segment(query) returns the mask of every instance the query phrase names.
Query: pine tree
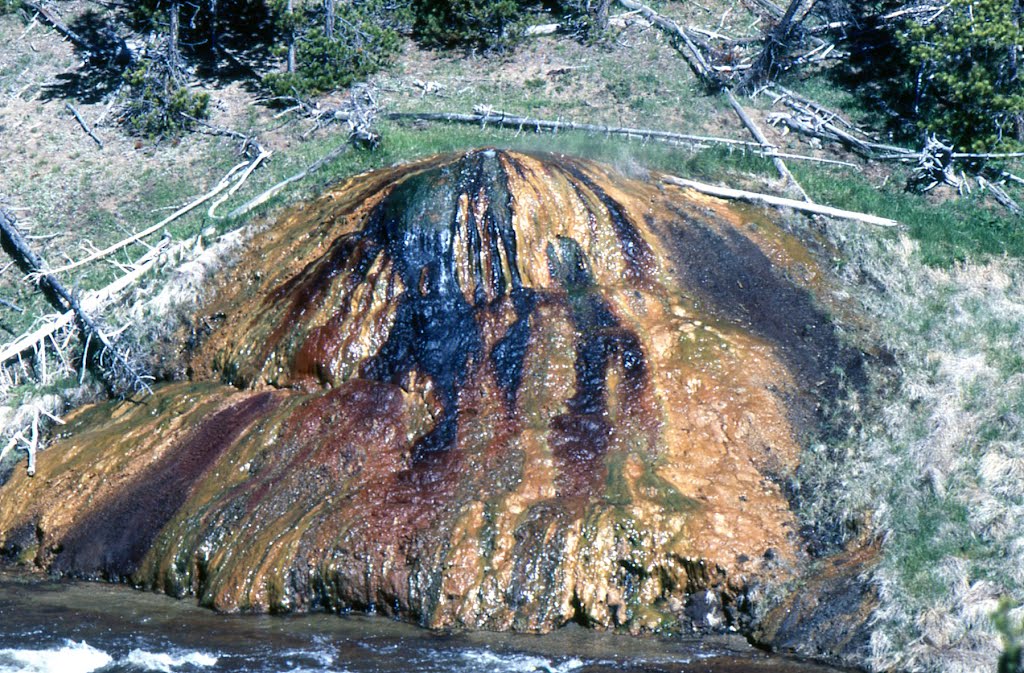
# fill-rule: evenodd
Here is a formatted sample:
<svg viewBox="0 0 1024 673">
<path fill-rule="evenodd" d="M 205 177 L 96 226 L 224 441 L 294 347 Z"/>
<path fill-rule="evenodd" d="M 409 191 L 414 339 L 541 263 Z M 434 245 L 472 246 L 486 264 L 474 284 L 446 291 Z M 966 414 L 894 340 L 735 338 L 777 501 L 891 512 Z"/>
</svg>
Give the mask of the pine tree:
<svg viewBox="0 0 1024 673">
<path fill-rule="evenodd" d="M 207 117 L 209 94 L 193 91 L 188 85 L 180 44 L 182 0 L 146 0 L 136 5 L 135 10 L 138 19 L 148 23 L 161 34 L 160 43 L 149 48 L 122 76 L 128 86 L 122 108 L 122 122 L 131 132 L 151 137 L 174 135 L 190 129 L 196 120 Z"/>
<path fill-rule="evenodd" d="M 940 16 L 910 23 L 901 40 L 909 55 L 908 61 L 916 70 L 914 111 L 920 127 L 950 139 L 960 149 L 980 152 L 1024 147 L 1024 87 L 1019 66 L 1024 46 L 1024 2 L 1020 0 L 951 0 Z"/>
<path fill-rule="evenodd" d="M 400 47 L 400 40 L 392 25 L 401 15 L 383 0 L 364 0 L 360 2 L 339 2 L 335 0 L 272 0 L 271 6 L 278 34 L 282 36 L 286 61 L 285 72 L 273 73 L 264 78 L 264 82 L 276 95 L 287 96 L 314 94 L 346 87 L 381 69 L 391 62 Z"/>
<path fill-rule="evenodd" d="M 529 4 L 520 0 L 413 0 L 417 36 L 428 45 L 442 47 L 467 47 L 484 51 L 505 51 L 515 46 L 521 39 L 524 33 L 524 6 Z"/>
</svg>

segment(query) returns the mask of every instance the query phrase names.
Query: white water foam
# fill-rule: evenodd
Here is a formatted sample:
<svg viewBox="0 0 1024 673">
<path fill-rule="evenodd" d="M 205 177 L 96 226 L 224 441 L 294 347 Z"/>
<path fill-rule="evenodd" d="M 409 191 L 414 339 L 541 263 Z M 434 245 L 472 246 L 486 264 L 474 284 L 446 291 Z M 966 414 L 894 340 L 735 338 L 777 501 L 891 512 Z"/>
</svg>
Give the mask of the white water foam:
<svg viewBox="0 0 1024 673">
<path fill-rule="evenodd" d="M 461 653 L 462 657 L 474 665 L 474 669 L 494 673 L 569 673 L 584 666 L 584 662 L 579 659 L 574 658 L 558 663 L 543 657 L 522 654 L 502 655 L 487 650 L 470 650 Z"/>
<path fill-rule="evenodd" d="M 333 668 L 335 657 L 333 652 L 324 647 L 318 649 L 303 649 L 287 650 L 280 653 L 279 657 L 284 660 L 289 668 L 282 668 L 283 673 L 351 673 L 348 669 Z M 303 660 L 315 662 L 315 668 L 311 668 L 306 664 L 293 664 L 295 660 Z M 325 640 L 317 637 L 314 642 L 321 644 Z"/>
<path fill-rule="evenodd" d="M 173 673 L 176 668 L 188 665 L 193 667 L 204 668 L 216 665 L 219 658 L 211 654 L 196 651 L 173 654 L 158 652 L 151 652 L 139 649 L 134 649 L 126 656 L 125 663 L 145 670 L 163 673 Z"/>
<path fill-rule="evenodd" d="M 108 666 L 113 660 L 109 654 L 93 647 L 85 642 L 76 642 L 68 640 L 64 645 L 56 648 L 43 650 L 17 649 L 0 649 L 0 673 L 90 673 Z"/>
</svg>

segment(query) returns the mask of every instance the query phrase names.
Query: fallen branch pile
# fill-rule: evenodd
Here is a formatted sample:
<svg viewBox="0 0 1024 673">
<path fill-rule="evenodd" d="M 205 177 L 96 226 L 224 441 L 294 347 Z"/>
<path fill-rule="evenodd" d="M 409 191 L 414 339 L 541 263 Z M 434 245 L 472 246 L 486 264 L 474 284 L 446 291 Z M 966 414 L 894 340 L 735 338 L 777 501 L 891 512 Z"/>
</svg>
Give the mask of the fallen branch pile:
<svg viewBox="0 0 1024 673">
<path fill-rule="evenodd" d="M 794 131 L 805 136 L 840 144 L 866 159 L 880 159 L 884 153 L 905 156 L 912 153 L 907 149 L 874 141 L 868 133 L 858 128 L 837 113 L 780 86 L 775 85 L 767 90 L 775 96 L 775 103 L 781 103 L 793 111 L 772 113 L 768 118 L 769 123 L 777 127 L 782 126 L 785 132 Z"/>
<path fill-rule="evenodd" d="M 171 223 L 230 188 L 228 195 L 233 194 L 247 179 L 255 168 L 273 153 L 256 144 L 257 153 L 254 158 L 235 165 L 211 190 L 178 209 L 170 215 L 159 222 L 103 249 L 95 251 L 84 258 L 46 271 L 51 276 L 67 272 L 108 256 L 159 231 Z M 42 275 L 42 271 L 33 271 L 30 277 L 36 280 Z M 223 200 L 213 204 L 212 212 Z M 240 177 L 234 177 L 241 171 Z"/>
<path fill-rule="evenodd" d="M 80 301 L 49 272 L 45 263 L 31 248 L 16 226 L 16 217 L 8 210 L 0 208 L 0 236 L 5 247 L 16 263 L 33 276 L 44 293 L 53 305 L 61 311 L 61 319 L 66 324 L 74 320 L 77 324 L 85 342 L 83 364 L 93 363 L 100 377 L 115 391 L 151 392 L 146 376 L 140 374 L 128 359 L 127 354 L 122 352 Z M 0 363 L 15 356 L 35 344 L 42 343 L 60 327 L 56 325 L 52 330 L 41 333 L 36 339 L 24 342 L 25 347 L 8 354 L 9 348 L 4 348 L 0 355 L 8 355 Z M 93 358 L 89 358 L 89 346 L 94 338 L 100 346 Z"/>
<path fill-rule="evenodd" d="M 124 290 L 131 286 L 153 267 L 169 245 L 169 240 L 164 239 L 129 267 L 127 272 L 110 284 L 101 289 L 84 293 L 79 303 L 80 309 L 88 314 L 98 313 L 117 298 Z M 44 318 L 43 324 L 0 349 L 0 365 L 32 349 L 36 349 L 48 339 L 56 346 L 53 336 L 76 320 L 73 309 Z"/>
</svg>

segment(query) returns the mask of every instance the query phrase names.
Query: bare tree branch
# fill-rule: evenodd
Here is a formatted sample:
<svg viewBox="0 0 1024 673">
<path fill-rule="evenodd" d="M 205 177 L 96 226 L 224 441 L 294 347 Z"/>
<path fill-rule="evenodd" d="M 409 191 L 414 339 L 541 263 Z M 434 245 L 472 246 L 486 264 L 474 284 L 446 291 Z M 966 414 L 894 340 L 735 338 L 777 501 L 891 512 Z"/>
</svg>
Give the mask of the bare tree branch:
<svg viewBox="0 0 1024 673">
<path fill-rule="evenodd" d="M 30 272 L 37 275 L 39 284 L 44 293 L 59 310 L 72 312 L 82 332 L 99 341 L 103 347 L 100 356 L 107 354 L 112 360 L 113 367 L 99 372 L 112 388 L 117 387 L 116 381 L 123 378 L 127 380 L 134 391 L 152 392 L 147 382 L 110 340 L 93 318 L 83 309 L 78 299 L 54 277 L 46 271 L 47 267 L 43 261 L 30 247 L 17 228 L 15 216 L 6 209 L 0 208 L 0 230 L 5 246 L 13 257 Z"/>
<path fill-rule="evenodd" d="M 65 102 L 65 108 L 70 111 L 83 129 L 97 144 L 101 150 L 103 147 L 103 143 L 81 116 L 78 111 L 70 102 Z"/>
</svg>

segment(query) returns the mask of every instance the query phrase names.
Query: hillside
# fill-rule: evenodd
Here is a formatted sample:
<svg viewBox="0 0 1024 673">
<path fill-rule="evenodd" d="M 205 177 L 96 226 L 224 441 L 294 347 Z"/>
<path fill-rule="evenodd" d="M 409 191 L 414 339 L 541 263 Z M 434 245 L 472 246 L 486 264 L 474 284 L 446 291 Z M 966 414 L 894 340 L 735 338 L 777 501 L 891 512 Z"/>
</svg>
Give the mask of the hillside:
<svg viewBox="0 0 1024 673">
<path fill-rule="evenodd" d="M 6 6 L 0 17 L 0 206 L 8 207 L 32 247 L 52 269 L 112 246 L 217 188 L 233 168 L 235 181 L 149 238 L 58 276 L 76 294 L 106 287 L 159 244 L 152 270 L 96 313 L 110 333 L 117 332 L 133 366 L 157 380 L 184 380 L 182 352 L 204 338 L 210 327 L 193 321 L 194 303 L 218 277 L 238 231 L 267 226 L 285 206 L 307 200 L 334 182 L 365 171 L 440 153 L 486 146 L 577 155 L 603 162 L 639 179 L 652 169 L 707 183 L 800 199 L 722 93 L 710 92 L 666 32 L 639 14 L 614 4 L 609 35 L 592 43 L 557 33 L 534 36 L 502 55 L 428 48 L 404 34 L 396 61 L 356 86 L 275 105 L 255 76 L 281 67 L 273 56 L 224 47 L 238 68 L 193 68 L 188 85 L 210 96 L 209 117 L 188 134 L 158 138 L 131 135 L 119 123 L 121 80 L 100 78 L 44 16 Z M 1024 507 L 1017 486 L 1024 475 L 1024 271 L 1022 222 L 971 174 L 953 175 L 967 186 L 940 185 L 922 194 L 905 189 L 918 161 L 871 161 L 853 146 L 799 134 L 780 114 L 807 121 L 791 103 L 805 97 L 829 109 L 817 117 L 850 121 L 846 129 L 865 142 L 922 150 L 879 124 L 879 109 L 850 80 L 841 58 L 811 59 L 779 77 L 781 88 L 737 99 L 809 198 L 817 203 L 897 220 L 897 229 L 768 209 L 763 214 L 814 246 L 836 283 L 825 308 L 842 327 L 846 344 L 864 353 L 867 383 L 827 411 L 832 432 L 805 449 L 787 494 L 818 543 L 817 558 L 877 541 L 880 559 L 859 578 L 878 596 L 867 649 L 843 662 L 872 670 L 991 671 L 1003 646 L 992 615 L 1004 604 L 1013 631 L 1024 617 Z M 7 470 L 29 444 L 44 446 L 36 431 L 84 400 L 109 396 L 111 385 L 81 363 L 84 343 L 72 325 L 3 363 L 0 376 L 0 448 L 7 446 Z M 662 2 L 655 9 L 676 23 L 741 40 L 756 39 L 773 19 L 761 2 Z M 0 264 L 0 343 L 7 345 L 39 326 L 54 307 L 7 257 Z M 537 125 L 499 126 L 500 112 L 556 122 L 637 128 L 709 138 L 668 142 L 611 132 L 539 131 Z M 82 27 L 111 9 L 100 3 L 70 0 L 48 4 L 69 25 Z M 317 168 L 242 215 L 228 214 L 310 166 Z M 471 114 L 486 115 L 473 124 L 402 118 L 399 113 Z M 376 147 L 349 143 L 353 126 L 380 134 Z M 1023 185 L 1008 179 L 1000 190 L 1011 200 L 1024 203 Z M 811 638 L 794 648 L 812 657 L 825 655 Z M 184 275 L 177 267 L 204 254 L 204 265 Z M 1012 173 L 1020 163 L 997 164 Z"/>
</svg>

